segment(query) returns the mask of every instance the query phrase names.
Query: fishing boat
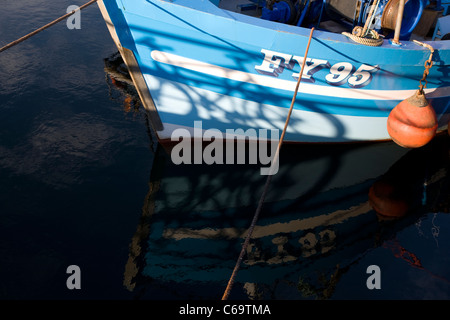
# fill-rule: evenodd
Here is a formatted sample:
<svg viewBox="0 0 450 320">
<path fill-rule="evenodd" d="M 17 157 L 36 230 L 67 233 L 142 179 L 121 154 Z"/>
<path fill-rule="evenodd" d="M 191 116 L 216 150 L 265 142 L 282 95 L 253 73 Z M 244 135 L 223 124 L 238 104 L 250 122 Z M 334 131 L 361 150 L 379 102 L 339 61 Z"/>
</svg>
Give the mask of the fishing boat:
<svg viewBox="0 0 450 320">
<path fill-rule="evenodd" d="M 237 299 L 331 299 L 345 286 L 340 279 L 360 273 L 354 269 L 376 250 L 384 251 L 429 274 L 426 252 L 432 252 L 433 239 L 437 241 L 439 226 L 432 221 L 442 219 L 448 210 L 449 196 L 449 148 L 450 138 L 446 135 L 440 135 L 421 149 L 408 150 L 390 142 L 330 145 L 326 148 L 319 144 L 301 145 L 288 144 L 281 150 L 280 167 L 265 198 L 265 206 L 255 229 L 240 270 L 232 298 Z M 137 298 L 167 298 L 212 299 L 220 297 L 231 274 L 253 213 L 263 190 L 265 178 L 259 174 L 259 165 L 246 163 L 232 166 L 216 164 L 175 164 L 163 144 L 155 143 L 154 134 L 146 117 L 147 130 L 152 153 L 148 191 L 143 200 L 142 213 L 130 243 L 128 260 L 125 265 L 123 284 Z M 119 55 L 115 54 L 105 60 L 105 72 L 111 86 L 112 98 L 122 101 L 124 110 L 129 112 L 129 100 L 139 99 Z M 408 242 L 408 251 L 403 246 L 407 244 L 396 236 L 405 229 L 418 227 L 417 238 L 429 237 L 431 242 L 415 246 Z M 361 297 L 346 286 L 344 298 Z M 366 279 L 362 277 L 362 287 Z"/>
<path fill-rule="evenodd" d="M 447 128 L 450 117 L 450 41 L 445 40 L 450 36 L 444 33 L 449 23 L 447 16 L 449 4 L 444 1 L 409 0 L 402 5 L 402 0 L 352 0 L 346 1 L 324 0 L 195 0 L 102 0 L 98 4 L 111 35 L 129 70 L 142 102 L 149 114 L 153 128 L 161 142 L 184 138 L 203 139 L 205 131 L 212 130 L 215 137 L 229 139 L 261 138 L 264 129 L 266 139 L 278 139 L 273 130 L 283 130 L 292 102 L 293 106 L 284 141 L 307 143 L 378 141 L 393 139 L 387 128 L 388 117 L 396 106 L 421 90 L 436 116 L 435 132 L 443 131 Z"/>
</svg>

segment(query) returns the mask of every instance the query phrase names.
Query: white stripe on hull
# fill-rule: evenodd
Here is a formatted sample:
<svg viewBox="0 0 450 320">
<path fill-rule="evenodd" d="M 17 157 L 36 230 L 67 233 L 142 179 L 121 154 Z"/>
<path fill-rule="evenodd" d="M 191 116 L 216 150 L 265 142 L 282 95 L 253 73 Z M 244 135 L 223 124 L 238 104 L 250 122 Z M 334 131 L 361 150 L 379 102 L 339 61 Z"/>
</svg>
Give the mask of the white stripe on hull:
<svg viewBox="0 0 450 320">
<path fill-rule="evenodd" d="M 154 50 L 150 54 L 155 61 L 178 67 L 225 79 L 255 84 L 271 88 L 285 90 L 295 92 L 296 81 L 292 81 L 265 76 L 222 67 L 196 60 L 169 53 Z M 403 100 L 412 96 L 418 89 L 408 90 L 380 90 L 358 89 L 342 88 L 330 86 L 324 86 L 306 83 L 302 83 L 299 89 L 299 93 L 311 94 L 320 96 L 339 97 L 353 99 L 386 100 Z M 438 89 L 435 88 L 425 89 L 428 98 L 434 98 L 450 96 L 450 87 L 443 87 Z"/>
</svg>

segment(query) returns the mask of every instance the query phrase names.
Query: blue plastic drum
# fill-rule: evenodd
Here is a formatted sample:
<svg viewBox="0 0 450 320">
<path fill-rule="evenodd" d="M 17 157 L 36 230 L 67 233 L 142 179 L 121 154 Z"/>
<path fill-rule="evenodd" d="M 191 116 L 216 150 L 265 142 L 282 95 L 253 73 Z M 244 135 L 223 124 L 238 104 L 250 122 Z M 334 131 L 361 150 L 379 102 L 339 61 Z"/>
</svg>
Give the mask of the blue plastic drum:
<svg viewBox="0 0 450 320">
<path fill-rule="evenodd" d="M 405 4 L 401 28 L 400 33 L 400 40 L 409 40 L 410 36 L 417 25 L 421 17 L 427 2 L 427 0 L 408 0 Z M 389 0 L 383 11 L 382 24 L 384 28 L 395 30 L 396 21 L 397 15 L 397 9 L 399 0 Z"/>
</svg>

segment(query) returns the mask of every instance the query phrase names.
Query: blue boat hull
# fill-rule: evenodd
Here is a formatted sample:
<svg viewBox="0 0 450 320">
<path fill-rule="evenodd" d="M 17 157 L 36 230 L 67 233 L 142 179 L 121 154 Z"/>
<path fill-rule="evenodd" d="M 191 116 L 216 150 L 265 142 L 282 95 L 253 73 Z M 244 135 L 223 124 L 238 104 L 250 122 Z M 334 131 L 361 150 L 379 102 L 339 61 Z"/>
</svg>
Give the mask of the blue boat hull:
<svg viewBox="0 0 450 320">
<path fill-rule="evenodd" d="M 144 105 L 152 113 L 153 125 L 160 141 L 172 140 L 176 137 L 202 138 L 205 130 L 214 130 L 226 136 L 227 132 L 236 133 L 238 129 L 245 134 L 232 136 L 239 138 L 272 129 L 282 130 L 291 104 L 309 36 L 309 29 L 264 20 L 220 9 L 209 1 L 114 0 L 98 2 L 111 34 L 132 74 Z M 355 43 L 344 35 L 315 30 L 309 51 L 305 69 L 285 138 L 288 142 L 339 142 L 390 140 L 386 125 L 388 114 L 399 102 L 413 95 L 418 89 L 430 51 L 412 42 L 402 40 L 402 46 L 394 46 L 387 39 L 380 47 L 370 47 Z M 450 116 L 449 41 L 429 42 L 435 50 L 433 65 L 427 78 L 426 95 L 436 112 L 440 130 L 446 129 Z"/>
</svg>

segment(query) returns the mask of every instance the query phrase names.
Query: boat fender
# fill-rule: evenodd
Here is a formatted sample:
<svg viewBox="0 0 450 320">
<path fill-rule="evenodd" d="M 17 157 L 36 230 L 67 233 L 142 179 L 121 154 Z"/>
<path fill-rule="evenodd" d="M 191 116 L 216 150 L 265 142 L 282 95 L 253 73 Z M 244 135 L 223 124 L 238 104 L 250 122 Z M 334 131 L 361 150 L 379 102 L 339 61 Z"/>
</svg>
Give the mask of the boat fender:
<svg viewBox="0 0 450 320">
<path fill-rule="evenodd" d="M 438 125 L 437 119 L 435 111 L 431 105 L 427 100 L 424 93 L 418 90 L 414 95 L 402 101 L 396 106 L 393 109 L 388 116 L 387 125 L 388 132 L 393 141 L 399 145 L 406 148 L 417 148 L 425 145 L 434 138 Z"/>
<path fill-rule="evenodd" d="M 414 40 L 416 44 L 426 47 L 430 50 L 430 54 L 429 59 L 424 63 L 425 69 L 420 83 L 419 88 L 414 95 L 400 102 L 390 113 L 387 120 L 387 126 L 388 132 L 394 142 L 403 147 L 410 148 L 415 148 L 422 147 L 433 139 L 436 134 L 438 123 L 435 111 L 431 105 L 426 99 L 424 90 L 427 84 L 427 77 L 433 64 L 433 57 L 434 49 L 431 45 Z"/>
</svg>

